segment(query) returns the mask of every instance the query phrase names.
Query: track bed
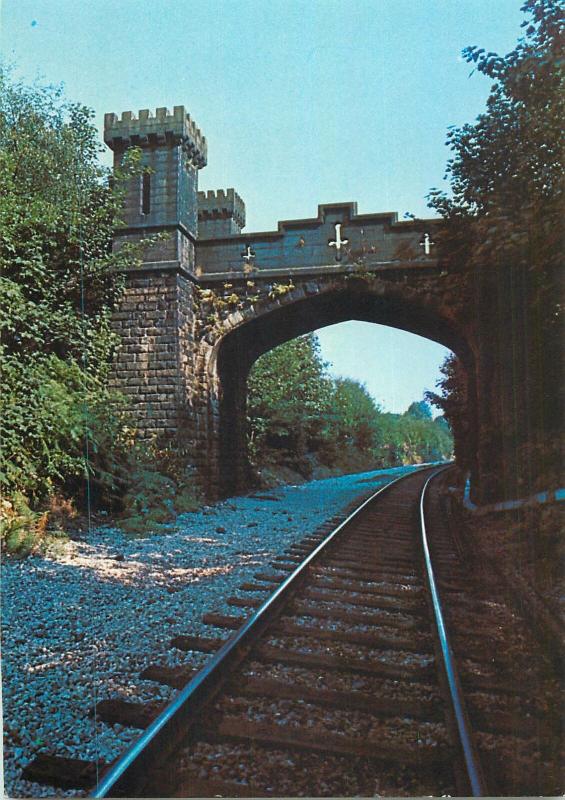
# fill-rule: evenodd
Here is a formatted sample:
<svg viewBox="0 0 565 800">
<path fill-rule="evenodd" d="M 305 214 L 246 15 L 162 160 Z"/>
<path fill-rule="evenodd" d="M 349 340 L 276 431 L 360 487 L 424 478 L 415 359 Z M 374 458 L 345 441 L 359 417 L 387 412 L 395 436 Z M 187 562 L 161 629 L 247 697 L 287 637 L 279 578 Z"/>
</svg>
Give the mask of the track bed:
<svg viewBox="0 0 565 800">
<path fill-rule="evenodd" d="M 203 621 L 218 628 L 217 637 L 175 636 L 170 645 L 188 652 L 214 654 L 196 676 L 185 669 L 148 668 L 143 677 L 184 688 L 168 708 L 110 701 L 99 705 L 97 714 L 108 721 L 146 729 L 139 741 L 101 780 L 93 796 L 280 796 L 469 795 L 473 786 L 449 690 L 424 563 L 420 522 L 420 497 L 431 471 L 424 470 L 390 485 L 327 537 L 327 529 L 296 544 L 231 599 L 234 615 L 207 614 Z M 536 653 L 535 641 L 489 576 L 469 574 L 440 496 L 441 475 L 433 481 L 424 506 L 429 546 L 460 683 L 465 719 L 483 792 L 498 795 L 559 794 L 559 716 L 551 710 L 557 691 L 550 664 Z"/>
</svg>

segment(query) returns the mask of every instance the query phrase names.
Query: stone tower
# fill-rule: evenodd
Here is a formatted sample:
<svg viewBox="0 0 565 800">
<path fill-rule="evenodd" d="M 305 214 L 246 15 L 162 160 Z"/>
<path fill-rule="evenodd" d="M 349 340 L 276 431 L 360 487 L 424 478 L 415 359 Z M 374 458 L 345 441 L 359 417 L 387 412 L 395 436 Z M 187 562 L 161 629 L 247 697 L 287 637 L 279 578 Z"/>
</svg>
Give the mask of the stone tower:
<svg viewBox="0 0 565 800">
<path fill-rule="evenodd" d="M 114 153 L 114 167 L 120 167 L 126 149 L 133 146 L 141 148 L 143 175 L 132 177 L 128 182 L 123 213 L 124 227 L 116 231 L 115 248 L 119 248 L 124 242 L 133 242 L 153 234 L 165 232 L 169 235 L 165 241 L 146 249 L 143 261 L 148 265 L 172 268 L 178 267 L 190 273 L 194 272 L 195 243 L 198 233 L 198 170 L 206 165 L 207 157 L 206 139 L 182 106 L 175 106 L 172 114 L 165 108 L 158 108 L 153 116 L 148 109 L 139 111 L 137 117 L 130 111 L 122 113 L 121 118 L 112 113 L 105 114 L 104 123 L 104 140 Z"/>
<path fill-rule="evenodd" d="M 198 231 L 198 170 L 206 164 L 207 150 L 205 138 L 182 106 L 175 106 L 172 114 L 165 108 L 157 108 L 155 115 L 144 109 L 135 116 L 131 111 L 123 112 L 120 118 L 114 113 L 105 114 L 104 140 L 114 153 L 114 168 L 119 167 L 127 149 L 136 145 L 141 151 L 142 174 L 128 179 L 122 216 L 123 224 L 115 233 L 114 248 L 119 249 L 126 242 L 134 243 L 158 233 L 166 233 L 166 238 L 144 249 L 141 264 L 125 270 L 125 290 L 120 306 L 113 316 L 113 326 L 122 341 L 114 362 L 110 385 L 123 393 L 141 436 L 193 449 L 199 446 L 197 398 L 195 402 L 194 301 L 195 248 Z"/>
</svg>

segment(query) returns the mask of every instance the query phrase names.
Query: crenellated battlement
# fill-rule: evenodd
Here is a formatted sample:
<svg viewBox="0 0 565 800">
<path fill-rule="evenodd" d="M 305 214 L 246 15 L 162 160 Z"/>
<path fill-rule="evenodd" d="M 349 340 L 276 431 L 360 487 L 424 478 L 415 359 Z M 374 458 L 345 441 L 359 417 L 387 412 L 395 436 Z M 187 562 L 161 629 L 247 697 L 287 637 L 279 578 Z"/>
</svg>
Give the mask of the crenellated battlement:
<svg viewBox="0 0 565 800">
<path fill-rule="evenodd" d="M 116 113 L 106 113 L 104 119 L 104 141 L 111 149 L 121 151 L 130 146 L 150 147 L 171 142 L 182 145 L 198 168 L 204 167 L 207 162 L 207 142 L 200 130 L 182 105 L 174 106 L 173 114 L 165 107 L 157 108 L 154 116 L 148 108 L 140 110 L 137 116 L 131 111 L 122 112 L 120 119 Z"/>
<path fill-rule="evenodd" d="M 197 195 L 198 207 L 198 217 L 200 223 L 216 220 L 232 219 L 241 230 L 245 225 L 245 203 L 233 187 L 226 190 L 220 189 L 216 191 L 210 190 L 206 192 L 200 190 Z"/>
</svg>

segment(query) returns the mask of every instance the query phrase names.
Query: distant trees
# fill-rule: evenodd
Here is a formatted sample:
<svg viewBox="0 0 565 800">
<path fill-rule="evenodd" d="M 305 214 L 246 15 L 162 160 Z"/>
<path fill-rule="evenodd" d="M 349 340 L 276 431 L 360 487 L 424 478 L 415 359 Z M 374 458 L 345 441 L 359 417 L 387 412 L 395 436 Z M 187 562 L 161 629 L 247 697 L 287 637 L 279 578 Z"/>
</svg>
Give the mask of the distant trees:
<svg viewBox="0 0 565 800">
<path fill-rule="evenodd" d="M 339 447 L 344 444 L 351 445 L 362 452 L 369 453 L 374 449 L 377 437 L 377 420 L 380 414 L 380 409 L 365 387 L 355 380 L 344 378 L 334 380 L 333 409 L 334 428 L 337 434 L 337 443 Z"/>
<path fill-rule="evenodd" d="M 429 415 L 418 416 L 408 411 L 398 417 L 395 421 L 398 432 L 396 438 L 400 440 L 403 451 L 402 463 L 414 463 L 441 460 L 452 456 L 453 450 L 453 441 L 449 427 L 446 428 L 444 419 L 434 420 L 428 407 Z M 428 405 L 422 402 L 417 404 L 421 407 Z"/>
<path fill-rule="evenodd" d="M 287 466 L 309 477 L 314 468 L 321 465 L 337 472 L 344 472 L 447 458 L 452 454 L 452 438 L 445 420 L 434 421 L 426 401 L 414 402 L 404 415 L 384 413 L 361 383 L 347 378 L 331 379 L 321 357 L 319 343 L 314 333 L 286 343 L 264 355 L 255 364 L 248 379 L 248 405 L 250 456 L 257 466 L 272 465 Z"/>
<path fill-rule="evenodd" d="M 291 341 L 273 350 L 258 360 L 248 379 L 248 412 L 251 423 L 250 430 L 250 443 L 252 456 L 256 457 L 271 449 L 294 453 L 298 459 L 313 447 L 315 442 L 323 442 L 328 437 L 333 387 L 330 379 L 326 374 L 326 366 L 321 357 L 319 343 L 313 333 Z"/>
<path fill-rule="evenodd" d="M 425 400 L 421 401 L 415 401 L 411 403 L 406 412 L 405 412 L 407 416 L 411 416 L 415 418 L 420 420 L 427 419 L 432 419 L 432 413 L 430 408 L 427 402 Z"/>
</svg>

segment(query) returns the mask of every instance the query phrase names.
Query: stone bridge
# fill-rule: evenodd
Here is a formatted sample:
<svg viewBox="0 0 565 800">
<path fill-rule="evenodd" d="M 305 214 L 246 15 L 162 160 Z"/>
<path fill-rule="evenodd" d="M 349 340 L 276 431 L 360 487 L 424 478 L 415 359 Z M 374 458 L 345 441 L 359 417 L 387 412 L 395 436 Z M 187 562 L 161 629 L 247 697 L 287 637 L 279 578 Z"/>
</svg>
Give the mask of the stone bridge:
<svg viewBox="0 0 565 800">
<path fill-rule="evenodd" d="M 477 333 L 481 314 L 461 300 L 460 275 L 437 259 L 434 236 L 437 220 L 399 221 L 394 213 L 358 214 L 356 203 L 322 204 L 312 218 L 280 222 L 275 231 L 244 233 L 246 207 L 236 191 L 198 192 L 198 170 L 207 163 L 206 141 L 181 105 L 171 113 L 166 109 L 105 116 L 105 142 L 112 148 L 117 167 L 129 147 L 138 146 L 146 172 L 128 181 L 122 226 L 115 234 L 115 249 L 161 234 L 167 234 L 145 248 L 140 265 L 127 271 L 125 296 L 113 320 L 121 339 L 111 384 L 125 393 L 142 434 L 173 443 L 198 467 L 210 496 L 236 492 L 249 484 L 249 472 L 245 442 L 246 378 L 257 357 L 289 339 L 321 327 L 353 319 L 389 325 L 435 340 L 459 354 L 469 378 L 469 425 L 475 432 L 497 424 L 486 386 L 497 392 L 492 362 L 487 363 Z M 478 436 L 474 469 L 477 488 L 491 468 Z"/>
</svg>

